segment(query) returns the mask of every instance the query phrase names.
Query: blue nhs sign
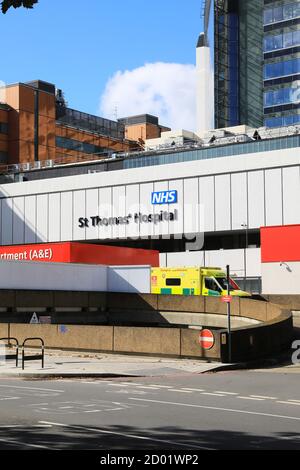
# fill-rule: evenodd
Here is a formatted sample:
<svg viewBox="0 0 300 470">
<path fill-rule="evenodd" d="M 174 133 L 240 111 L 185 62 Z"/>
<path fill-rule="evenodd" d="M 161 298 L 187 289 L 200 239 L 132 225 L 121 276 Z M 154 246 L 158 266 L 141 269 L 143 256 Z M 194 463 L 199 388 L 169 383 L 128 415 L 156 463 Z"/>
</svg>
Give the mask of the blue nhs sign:
<svg viewBox="0 0 300 470">
<path fill-rule="evenodd" d="M 171 190 L 169 191 L 152 192 L 151 199 L 151 204 L 155 205 L 162 204 L 172 204 L 177 203 L 177 190 Z"/>
</svg>

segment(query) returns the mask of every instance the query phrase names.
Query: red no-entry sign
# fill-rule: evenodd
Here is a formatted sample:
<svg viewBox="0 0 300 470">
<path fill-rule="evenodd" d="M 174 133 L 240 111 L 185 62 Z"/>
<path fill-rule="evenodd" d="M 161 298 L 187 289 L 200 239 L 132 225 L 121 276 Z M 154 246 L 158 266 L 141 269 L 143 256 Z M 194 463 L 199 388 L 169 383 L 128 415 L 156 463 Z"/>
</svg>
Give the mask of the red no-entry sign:
<svg viewBox="0 0 300 470">
<path fill-rule="evenodd" d="M 226 303 L 230 303 L 232 300 L 232 296 L 230 295 L 225 295 L 221 297 L 221 301 Z"/>
<path fill-rule="evenodd" d="M 209 350 L 210 349 L 214 346 L 214 342 L 215 342 L 214 336 L 211 330 L 205 329 L 204 329 L 200 332 L 199 337 L 199 343 L 203 349 Z"/>
</svg>

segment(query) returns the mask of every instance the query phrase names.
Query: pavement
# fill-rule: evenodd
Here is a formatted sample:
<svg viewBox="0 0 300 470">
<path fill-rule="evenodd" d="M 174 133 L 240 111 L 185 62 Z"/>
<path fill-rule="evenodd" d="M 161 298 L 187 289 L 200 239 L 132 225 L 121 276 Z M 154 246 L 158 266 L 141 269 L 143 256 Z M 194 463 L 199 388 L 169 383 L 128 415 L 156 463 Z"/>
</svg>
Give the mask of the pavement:
<svg viewBox="0 0 300 470">
<path fill-rule="evenodd" d="M 26 361 L 24 370 L 22 370 L 21 356 L 20 354 L 18 369 L 15 365 L 15 360 L 9 360 L 5 362 L 0 362 L 0 378 L 24 378 L 31 379 L 79 378 L 136 377 L 167 377 L 194 374 L 221 372 L 233 370 L 251 370 L 261 372 L 288 373 L 300 374 L 300 340 L 297 349 L 292 349 L 274 357 L 257 360 L 253 362 L 225 364 L 220 362 L 190 359 L 165 358 L 139 355 L 114 354 L 53 350 L 46 350 L 45 355 L 45 364 L 43 369 L 41 365 L 41 360 L 34 360 Z M 27 350 L 27 354 L 32 355 L 38 354 L 38 350 Z M 298 362 L 292 363 L 293 353 Z"/>
<path fill-rule="evenodd" d="M 21 355 L 20 355 L 18 368 L 16 368 L 14 360 L 8 360 L 4 362 L 0 362 L 0 377 L 48 378 L 71 377 L 102 377 L 125 376 L 142 376 L 146 377 L 159 376 L 170 376 L 176 374 L 194 373 L 199 374 L 216 370 L 225 365 L 218 362 L 213 362 L 190 359 L 179 359 L 132 355 L 127 355 L 83 352 L 73 352 L 58 350 L 47 350 L 45 353 L 45 364 L 43 369 L 41 365 L 41 360 L 26 361 L 24 370 L 22 370 Z M 27 350 L 27 354 L 32 355 L 38 354 L 38 350 Z"/>
<path fill-rule="evenodd" d="M 272 357 L 265 358 L 250 362 L 226 364 L 209 360 L 204 360 L 168 358 L 140 355 L 97 353 L 78 351 L 49 350 L 45 351 L 44 368 L 42 368 L 41 360 L 34 360 L 26 361 L 22 371 L 21 354 L 19 354 L 19 363 L 17 368 L 14 360 L 0 361 L 0 378 L 24 378 L 31 379 L 79 378 L 136 377 L 168 377 L 189 374 L 198 374 L 242 370 L 251 370 L 261 372 L 288 373 L 300 374 L 300 339 L 294 348 Z M 27 350 L 26 354 L 32 356 L 39 354 L 38 350 Z"/>
</svg>

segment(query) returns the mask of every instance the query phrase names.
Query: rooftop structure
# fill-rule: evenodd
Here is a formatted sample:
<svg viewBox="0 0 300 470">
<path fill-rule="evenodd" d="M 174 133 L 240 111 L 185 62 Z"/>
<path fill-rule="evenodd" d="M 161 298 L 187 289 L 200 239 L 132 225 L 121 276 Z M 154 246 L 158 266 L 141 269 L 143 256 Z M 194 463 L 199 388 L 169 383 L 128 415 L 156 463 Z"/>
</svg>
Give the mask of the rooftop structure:
<svg viewBox="0 0 300 470">
<path fill-rule="evenodd" d="M 130 151 L 113 153 L 106 157 L 94 155 L 90 155 L 89 159 L 79 162 L 66 163 L 65 161 L 46 160 L 37 162 L 9 165 L 2 165 L 0 169 L 2 182 L 8 182 L 41 179 L 79 174 L 84 174 L 133 168 L 209 159 L 238 155 L 240 156 L 274 150 L 296 148 L 300 146 L 300 125 L 295 125 L 269 129 L 265 127 L 255 129 L 248 126 L 239 126 L 231 128 L 218 129 L 205 132 L 199 137 L 192 133 L 186 131 L 168 132 L 162 134 L 166 134 L 167 138 L 146 140 L 146 150 Z"/>
</svg>

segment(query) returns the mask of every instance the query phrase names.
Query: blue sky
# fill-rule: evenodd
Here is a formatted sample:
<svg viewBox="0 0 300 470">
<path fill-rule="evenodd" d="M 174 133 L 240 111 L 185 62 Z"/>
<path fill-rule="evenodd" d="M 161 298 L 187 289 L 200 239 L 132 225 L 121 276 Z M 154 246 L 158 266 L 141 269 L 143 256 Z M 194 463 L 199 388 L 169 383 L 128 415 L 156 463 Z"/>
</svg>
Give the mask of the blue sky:
<svg viewBox="0 0 300 470">
<path fill-rule="evenodd" d="M 99 102 L 108 80 L 118 71 L 132 70 L 142 66 L 146 63 L 164 62 L 180 64 L 195 64 L 195 44 L 201 28 L 201 0 L 83 0 L 84 9 L 81 9 L 79 0 L 40 0 L 34 10 L 11 10 L 5 15 L 0 15 L 0 28 L 2 39 L 2 46 L 0 80 L 9 83 L 29 81 L 37 78 L 54 83 L 64 90 L 69 106 L 86 112 L 99 114 Z"/>
</svg>

